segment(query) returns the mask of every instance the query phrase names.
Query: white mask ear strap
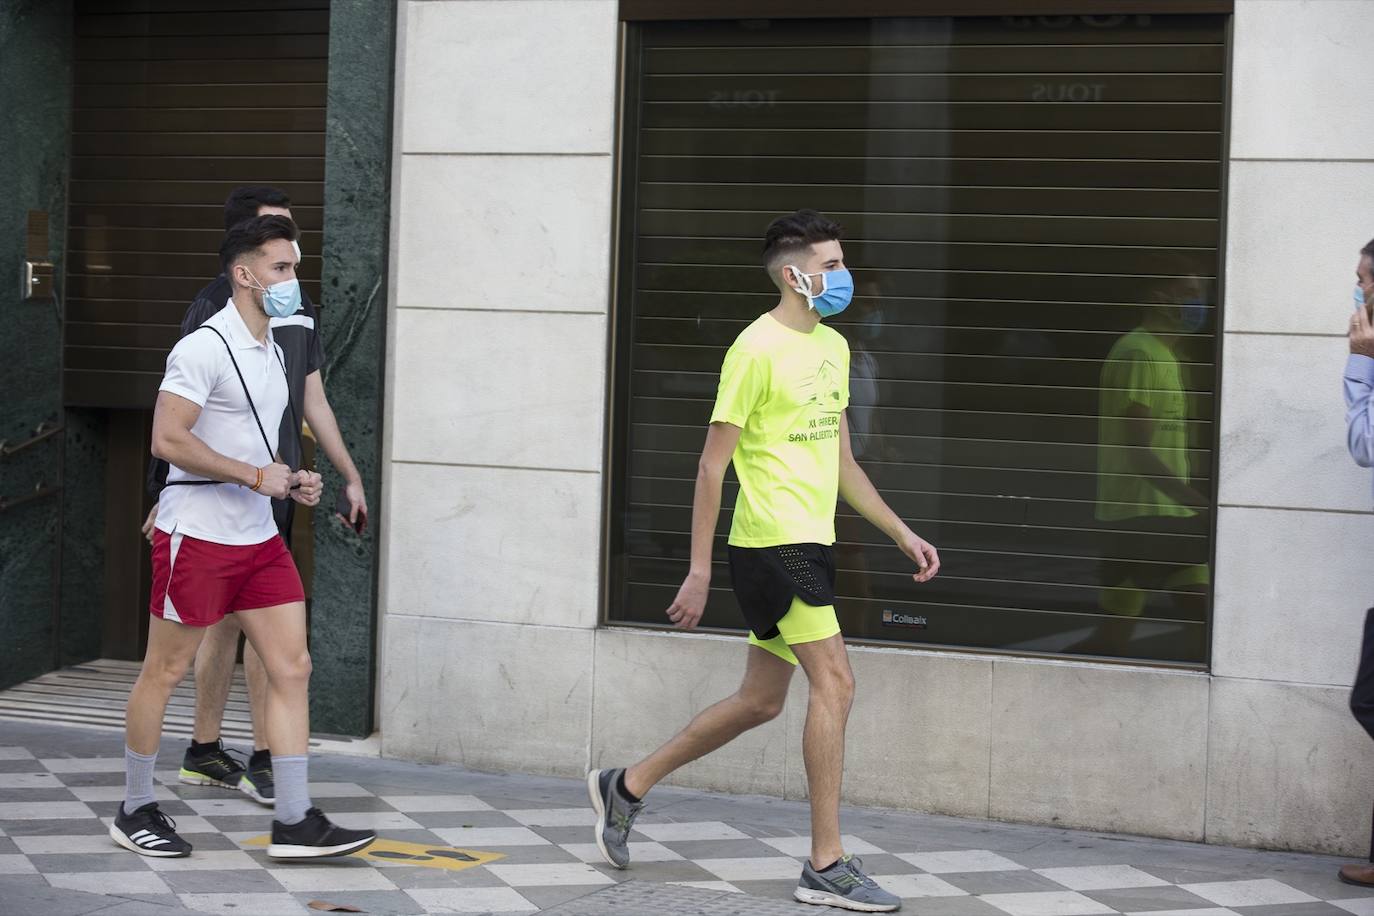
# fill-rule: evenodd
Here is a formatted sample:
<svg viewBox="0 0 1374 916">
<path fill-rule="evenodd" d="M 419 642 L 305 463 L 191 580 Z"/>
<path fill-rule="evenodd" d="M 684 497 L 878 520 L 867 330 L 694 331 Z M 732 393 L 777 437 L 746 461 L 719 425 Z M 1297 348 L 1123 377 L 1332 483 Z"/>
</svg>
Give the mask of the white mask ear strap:
<svg viewBox="0 0 1374 916">
<path fill-rule="evenodd" d="M 800 285 L 796 285 L 790 286 L 793 290 L 808 299 L 808 304 L 812 298 L 810 291 L 809 279 L 809 275 L 802 272 L 792 265 L 785 265 L 785 269 L 790 269 Z"/>
</svg>

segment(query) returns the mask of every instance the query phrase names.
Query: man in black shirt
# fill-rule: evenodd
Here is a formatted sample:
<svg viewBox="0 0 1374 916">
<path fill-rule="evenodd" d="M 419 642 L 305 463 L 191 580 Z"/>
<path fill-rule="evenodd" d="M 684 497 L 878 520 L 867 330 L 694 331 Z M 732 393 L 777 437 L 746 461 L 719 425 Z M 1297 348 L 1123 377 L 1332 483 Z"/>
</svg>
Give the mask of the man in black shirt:
<svg viewBox="0 0 1374 916">
<path fill-rule="evenodd" d="M 254 749 L 246 767 L 226 752 L 220 739 L 221 723 L 231 683 L 241 627 L 232 613 L 208 630 L 195 659 L 196 698 L 195 728 L 179 774 L 183 783 L 239 789 L 262 804 L 273 805 L 274 795 L 270 754 L 261 715 L 266 698 L 267 678 L 261 660 L 250 644 L 244 646 L 244 662 L 253 721 Z M 325 358 L 315 305 L 302 293 L 300 307 L 294 315 L 270 320 L 272 336 L 284 354 L 289 386 L 289 409 L 283 413 L 278 446 L 281 461 L 294 470 L 302 466 L 301 418 L 305 420 L 318 444 L 346 481 L 339 505 L 348 504 L 348 521 L 360 534 L 368 514 L 362 479 L 344 444 L 325 393 L 320 372 Z M 225 231 L 247 219 L 267 215 L 291 217 L 289 197 L 279 189 L 261 186 L 237 187 L 226 200 L 224 213 Z M 222 273 L 196 295 L 181 323 L 181 336 L 189 334 L 224 307 L 232 293 L 228 278 Z M 273 516 L 284 540 L 289 544 L 295 504 L 294 500 L 273 500 Z M 155 462 L 149 477 L 155 496 L 166 483 L 167 463 Z M 142 530 L 150 540 L 158 508 L 155 503 Z"/>
</svg>

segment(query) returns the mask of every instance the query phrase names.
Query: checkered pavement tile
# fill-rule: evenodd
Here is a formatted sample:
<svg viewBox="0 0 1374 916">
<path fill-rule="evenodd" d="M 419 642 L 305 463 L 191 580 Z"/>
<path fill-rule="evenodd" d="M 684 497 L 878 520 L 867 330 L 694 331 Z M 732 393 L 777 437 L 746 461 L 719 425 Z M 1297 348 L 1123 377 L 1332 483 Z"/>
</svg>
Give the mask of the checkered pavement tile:
<svg viewBox="0 0 1374 916">
<path fill-rule="evenodd" d="M 312 785 L 312 794 L 339 824 L 377 829 L 390 842 L 417 844 L 422 859 L 352 857 L 298 867 L 269 860 L 260 841 L 270 828 L 270 812 L 249 799 L 223 789 L 181 785 L 174 770 L 158 771 L 158 798 L 196 850 L 186 859 L 145 859 L 114 847 L 106 832 L 123 794 L 121 757 L 38 757 L 24 748 L 0 746 L 0 874 L 8 880 L 43 881 L 54 888 L 181 906 L 207 913 L 309 914 L 309 901 L 323 899 L 399 916 L 436 912 L 528 914 L 628 880 L 788 900 L 810 848 L 810 837 L 769 826 L 688 819 L 691 805 L 673 806 L 674 819 L 649 809 L 631 834 L 632 869 L 623 872 L 605 865 L 593 840 L 591 810 L 568 795 L 425 794 L 349 781 L 323 781 Z M 880 830 L 881 843 L 860 831 L 843 839 L 878 882 L 907 901 L 910 913 L 1022 916 L 1095 916 L 1099 914 L 1149 914 L 1153 916 L 1307 916 L 1321 913 L 1374 916 L 1374 897 L 1340 885 L 1235 875 L 1126 861 L 1046 866 L 1046 858 L 1029 856 L 1030 868 L 1007 850 L 931 847 Z M 424 855 L 423 849 L 475 849 L 501 858 L 457 870 L 431 866 L 456 859 Z"/>
</svg>

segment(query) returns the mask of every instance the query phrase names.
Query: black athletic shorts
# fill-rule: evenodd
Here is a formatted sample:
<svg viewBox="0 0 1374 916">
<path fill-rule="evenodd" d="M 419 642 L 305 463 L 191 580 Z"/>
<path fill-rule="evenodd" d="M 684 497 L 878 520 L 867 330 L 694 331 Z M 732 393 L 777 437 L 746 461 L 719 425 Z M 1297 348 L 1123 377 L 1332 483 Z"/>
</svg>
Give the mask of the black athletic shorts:
<svg viewBox="0 0 1374 916">
<path fill-rule="evenodd" d="M 744 617 L 751 631 L 761 640 L 773 639 L 780 634 L 776 624 L 787 614 L 795 597 L 816 608 L 834 604 L 835 562 L 832 547 L 814 543 L 804 543 L 761 548 L 727 547 L 733 589 Z"/>
</svg>

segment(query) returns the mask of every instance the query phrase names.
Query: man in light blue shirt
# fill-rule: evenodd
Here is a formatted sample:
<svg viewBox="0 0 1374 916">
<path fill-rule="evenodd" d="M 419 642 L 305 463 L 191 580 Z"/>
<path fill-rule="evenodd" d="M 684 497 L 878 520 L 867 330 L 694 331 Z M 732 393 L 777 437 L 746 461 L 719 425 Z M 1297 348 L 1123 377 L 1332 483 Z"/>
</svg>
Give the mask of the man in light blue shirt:
<svg viewBox="0 0 1374 916">
<path fill-rule="evenodd" d="M 1361 249 L 1357 269 L 1357 284 L 1353 293 L 1353 311 L 1349 326 L 1349 354 L 1343 380 L 1346 411 L 1348 450 L 1360 467 L 1374 467 L 1374 321 L 1370 315 L 1370 306 L 1374 304 L 1374 240 Z M 1374 738 L 1374 607 L 1366 614 L 1359 666 L 1350 700 L 1352 713 L 1364 729 Z M 1374 838 L 1371 838 L 1370 863 L 1343 865 L 1338 876 L 1345 883 L 1374 888 Z"/>
</svg>

